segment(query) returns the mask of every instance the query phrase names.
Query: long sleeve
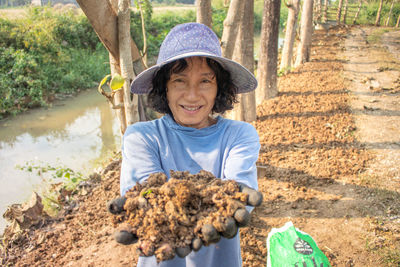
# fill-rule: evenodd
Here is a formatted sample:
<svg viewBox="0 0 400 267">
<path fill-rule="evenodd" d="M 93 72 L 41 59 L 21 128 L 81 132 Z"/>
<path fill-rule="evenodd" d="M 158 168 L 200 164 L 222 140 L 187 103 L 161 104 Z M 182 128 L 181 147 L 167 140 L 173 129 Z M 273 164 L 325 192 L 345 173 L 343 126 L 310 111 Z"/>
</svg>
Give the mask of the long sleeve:
<svg viewBox="0 0 400 267">
<path fill-rule="evenodd" d="M 260 146 L 258 136 L 254 127 L 248 123 L 228 120 L 218 117 L 217 123 L 207 128 L 199 129 L 184 127 L 177 124 L 170 116 L 166 115 L 160 119 L 149 122 L 137 123 L 128 127 L 123 140 L 122 154 L 123 158 L 121 170 L 121 191 L 122 195 L 137 183 L 146 179 L 150 173 L 163 172 L 169 177 L 170 170 L 179 171 L 188 171 L 194 175 L 201 170 L 209 171 L 219 178 L 224 179 L 234 179 L 257 189 L 256 163 Z M 232 239 L 222 238 L 220 242 L 203 248 L 197 252 L 192 252 L 184 259 L 177 258 L 157 264 L 154 257 L 144 258 L 140 256 L 138 266 L 185 267 L 225 267 L 240 267 L 241 263 L 239 234 Z"/>
</svg>

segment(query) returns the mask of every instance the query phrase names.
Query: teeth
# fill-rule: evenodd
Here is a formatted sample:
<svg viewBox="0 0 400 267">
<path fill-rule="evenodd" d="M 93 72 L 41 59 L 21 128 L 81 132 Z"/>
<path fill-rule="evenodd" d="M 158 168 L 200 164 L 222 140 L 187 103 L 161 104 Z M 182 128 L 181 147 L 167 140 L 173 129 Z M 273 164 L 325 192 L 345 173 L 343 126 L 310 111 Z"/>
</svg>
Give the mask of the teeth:
<svg viewBox="0 0 400 267">
<path fill-rule="evenodd" d="M 201 107 L 188 107 L 184 106 L 185 109 L 190 111 L 194 111 L 199 109 Z"/>
</svg>

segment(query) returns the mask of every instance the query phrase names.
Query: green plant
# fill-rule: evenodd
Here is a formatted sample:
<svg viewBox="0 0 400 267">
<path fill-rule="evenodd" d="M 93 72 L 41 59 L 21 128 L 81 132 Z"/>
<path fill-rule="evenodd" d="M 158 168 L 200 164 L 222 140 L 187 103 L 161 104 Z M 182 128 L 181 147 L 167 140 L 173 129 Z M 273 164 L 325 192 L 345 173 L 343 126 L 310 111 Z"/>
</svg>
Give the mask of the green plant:
<svg viewBox="0 0 400 267">
<path fill-rule="evenodd" d="M 160 46 L 165 37 L 168 33 L 175 25 L 187 22 L 195 21 L 195 13 L 191 10 L 187 10 L 179 13 L 168 10 L 162 13 L 154 15 L 153 16 L 150 22 L 146 24 L 147 46 L 147 53 L 149 57 L 156 57 Z M 131 34 L 137 45 L 140 50 L 144 49 L 143 48 L 143 37 L 141 27 L 141 21 L 139 12 L 133 12 L 131 15 L 132 20 L 131 27 Z"/>
<path fill-rule="evenodd" d="M 32 173 L 42 178 L 47 186 L 39 193 L 42 195 L 44 208 L 47 213 L 51 215 L 55 215 L 60 210 L 63 205 L 73 199 L 73 196 L 79 192 L 79 186 L 81 182 L 87 180 L 81 173 L 64 166 L 53 166 L 43 163 L 37 163 L 30 161 L 25 163 L 25 165 L 17 165 L 15 168 Z"/>
<path fill-rule="evenodd" d="M 104 77 L 100 83 L 98 87 L 98 89 L 99 93 L 106 97 L 107 100 L 114 109 L 117 109 L 122 107 L 116 105 L 115 103 L 114 96 L 117 91 L 121 90 L 125 82 L 125 80 L 121 75 L 117 74 L 113 76 L 112 78 L 110 74 Z M 105 85 L 107 85 L 108 89 L 109 90 L 104 90 Z"/>
<path fill-rule="evenodd" d="M 214 31 L 220 39 L 222 37 L 223 29 L 223 21 L 225 20 L 227 13 L 228 9 L 226 8 L 218 8 L 220 9 L 213 8 L 212 11 L 212 23 L 213 21 L 212 27 Z"/>
<path fill-rule="evenodd" d="M 363 3 L 357 22 L 359 24 L 374 24 L 376 19 L 377 13 L 379 6 L 379 1 L 374 1 L 370 2 L 363 2 Z M 385 25 L 386 19 L 388 18 L 390 7 L 390 2 L 384 2 L 383 7 L 382 5 L 381 18 L 380 25 Z M 391 18 L 389 26 L 394 26 L 398 17 L 400 13 L 400 3 L 395 3 L 392 11 Z M 352 17 L 351 20 L 353 19 Z"/>
<path fill-rule="evenodd" d="M 34 7 L 27 9 L 27 17 L 11 21 L 4 19 L 0 19 L 0 119 L 5 116 L 23 111 L 29 108 L 47 105 L 56 95 L 71 94 L 81 89 L 94 87 L 96 82 L 108 72 L 108 53 L 99 40 L 88 20 L 84 15 L 76 15 L 71 12 L 59 13 L 55 12 L 49 7 Z"/>
</svg>

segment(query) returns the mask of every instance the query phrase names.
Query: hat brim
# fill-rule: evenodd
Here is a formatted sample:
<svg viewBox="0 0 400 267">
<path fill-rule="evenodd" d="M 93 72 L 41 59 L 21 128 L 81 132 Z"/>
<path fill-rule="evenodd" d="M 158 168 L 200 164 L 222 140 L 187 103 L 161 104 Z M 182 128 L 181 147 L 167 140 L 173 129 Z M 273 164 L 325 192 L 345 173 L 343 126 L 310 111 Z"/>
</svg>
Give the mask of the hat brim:
<svg viewBox="0 0 400 267">
<path fill-rule="evenodd" d="M 173 57 L 159 64 L 157 64 L 147 69 L 142 72 L 135 78 L 131 84 L 131 92 L 135 94 L 148 94 L 152 89 L 152 81 L 159 69 L 163 66 L 171 62 L 175 61 L 179 59 L 197 56 L 210 58 L 218 62 L 223 68 L 231 73 L 231 78 L 233 83 L 238 89 L 237 94 L 249 92 L 255 90 L 257 86 L 257 81 L 253 74 L 247 69 L 240 64 L 236 62 L 229 59 L 217 56 L 216 55 L 202 52 L 190 52 Z"/>
</svg>

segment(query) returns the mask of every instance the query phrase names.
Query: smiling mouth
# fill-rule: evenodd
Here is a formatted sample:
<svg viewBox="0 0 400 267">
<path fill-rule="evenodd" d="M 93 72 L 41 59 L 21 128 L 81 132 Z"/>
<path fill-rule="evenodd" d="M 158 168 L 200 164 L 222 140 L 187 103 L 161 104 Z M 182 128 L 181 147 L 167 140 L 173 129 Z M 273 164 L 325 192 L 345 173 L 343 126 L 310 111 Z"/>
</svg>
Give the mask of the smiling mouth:
<svg viewBox="0 0 400 267">
<path fill-rule="evenodd" d="M 191 111 L 195 111 L 200 109 L 201 107 L 202 106 L 191 107 L 182 105 L 180 106 L 186 110 Z"/>
</svg>

